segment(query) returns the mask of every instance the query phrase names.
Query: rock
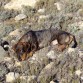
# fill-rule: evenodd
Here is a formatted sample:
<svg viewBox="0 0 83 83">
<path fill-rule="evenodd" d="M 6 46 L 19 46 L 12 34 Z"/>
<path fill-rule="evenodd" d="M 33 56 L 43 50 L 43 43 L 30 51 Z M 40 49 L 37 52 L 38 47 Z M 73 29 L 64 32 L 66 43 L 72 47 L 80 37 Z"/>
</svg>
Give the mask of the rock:
<svg viewBox="0 0 83 83">
<path fill-rule="evenodd" d="M 32 83 L 30 82 L 36 78 L 36 76 L 34 75 L 30 76 L 28 76 L 27 83 Z"/>
<path fill-rule="evenodd" d="M 55 40 L 51 42 L 53 46 L 54 45 L 58 44 L 58 42 L 59 41 Z"/>
<path fill-rule="evenodd" d="M 41 15 L 40 14 L 39 19 L 44 19 L 49 18 L 49 15 Z"/>
<path fill-rule="evenodd" d="M 15 63 L 15 67 L 21 67 L 22 66 L 21 63 L 22 62 L 16 61 Z"/>
<path fill-rule="evenodd" d="M 3 7 L 6 9 L 12 9 L 17 10 L 21 10 L 23 5 L 25 6 L 29 6 L 34 7 L 36 3 L 38 0 L 12 0 Z"/>
<path fill-rule="evenodd" d="M 36 76 L 34 75 L 30 75 L 32 76 L 20 76 L 20 78 L 23 82 L 32 83 L 34 82 L 35 83 Z"/>
<path fill-rule="evenodd" d="M 50 83 L 56 83 L 54 81 L 50 81 Z"/>
<path fill-rule="evenodd" d="M 71 48 L 69 46 L 68 50 L 68 53 L 74 52 L 75 50 L 75 48 Z"/>
<path fill-rule="evenodd" d="M 19 35 L 20 34 L 19 29 L 17 29 L 9 33 L 9 36 L 15 36 L 15 37 Z"/>
<path fill-rule="evenodd" d="M 62 8 L 61 4 L 62 5 L 60 2 L 57 2 L 53 4 L 58 8 L 56 9 L 60 11 Z"/>
<path fill-rule="evenodd" d="M 56 56 L 53 50 L 52 50 L 48 52 L 46 56 L 51 59 L 55 59 L 56 57 Z"/>
<path fill-rule="evenodd" d="M 19 73 L 9 72 L 10 73 L 6 74 L 6 82 L 12 82 L 19 78 Z"/>
<path fill-rule="evenodd" d="M 81 80 L 83 80 L 83 76 L 81 76 Z"/>
<path fill-rule="evenodd" d="M 19 21 L 26 18 L 27 16 L 24 14 L 20 14 L 15 17 L 15 21 Z"/>
<path fill-rule="evenodd" d="M 20 76 L 21 81 L 22 80 L 26 80 L 27 78 L 27 76 Z"/>
<path fill-rule="evenodd" d="M 4 61 L 11 62 L 12 60 L 12 58 L 10 57 L 4 57 Z"/>
<path fill-rule="evenodd" d="M 51 16 L 49 15 L 40 15 L 38 21 L 40 23 L 42 19 L 47 19 Z"/>
<path fill-rule="evenodd" d="M 44 7 L 43 9 L 39 9 L 38 12 L 39 13 L 44 13 L 45 11 Z"/>
<path fill-rule="evenodd" d="M 80 76 L 81 72 L 82 74 L 81 70 L 76 70 L 75 73 L 77 76 Z"/>
<path fill-rule="evenodd" d="M 26 32 L 27 30 L 25 32 L 24 28 L 22 29 L 17 29 L 9 33 L 8 38 L 12 38 L 10 40 L 12 45 L 16 43 Z"/>
<path fill-rule="evenodd" d="M 83 17 L 83 9 L 79 9 L 77 12 L 77 15 Z"/>
<path fill-rule="evenodd" d="M 83 51 L 79 50 L 79 56 L 82 57 L 83 55 Z"/>
<path fill-rule="evenodd" d="M 4 61 L 4 59 L 7 55 L 6 51 L 0 46 L 0 62 Z"/>
</svg>

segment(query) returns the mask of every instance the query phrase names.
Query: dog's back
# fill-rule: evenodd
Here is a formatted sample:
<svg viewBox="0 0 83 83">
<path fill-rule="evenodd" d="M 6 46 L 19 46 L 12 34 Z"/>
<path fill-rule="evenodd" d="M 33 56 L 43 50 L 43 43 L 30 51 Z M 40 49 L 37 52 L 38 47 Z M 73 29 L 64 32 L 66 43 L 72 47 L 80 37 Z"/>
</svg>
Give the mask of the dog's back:
<svg viewBox="0 0 83 83">
<path fill-rule="evenodd" d="M 76 37 L 71 34 L 67 32 L 61 30 L 53 29 L 43 29 L 45 30 L 35 31 L 36 37 L 37 35 L 37 40 L 40 48 L 44 47 L 50 44 L 52 41 L 57 40 L 60 45 L 65 45 L 63 44 L 68 45 L 73 41 L 74 41 L 74 43 L 73 47 L 75 47 L 77 46 L 77 43 L 75 38 Z"/>
<path fill-rule="evenodd" d="M 45 46 L 49 45 L 51 38 L 51 34 L 50 30 L 49 30 L 43 29 L 45 30 L 35 31 L 35 32 L 39 46 L 39 48 L 45 47 Z"/>
</svg>

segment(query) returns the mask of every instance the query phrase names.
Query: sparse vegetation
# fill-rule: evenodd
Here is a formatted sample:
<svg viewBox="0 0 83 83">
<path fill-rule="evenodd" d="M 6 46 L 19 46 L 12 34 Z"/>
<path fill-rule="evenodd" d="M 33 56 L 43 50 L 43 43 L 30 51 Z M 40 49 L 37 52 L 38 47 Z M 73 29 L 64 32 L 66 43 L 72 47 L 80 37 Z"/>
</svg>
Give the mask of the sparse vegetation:
<svg viewBox="0 0 83 83">
<path fill-rule="evenodd" d="M 75 50 L 69 53 L 68 54 L 68 49 L 62 53 L 61 54 L 57 54 L 59 56 L 55 58 L 57 59 L 56 60 L 52 60 L 50 59 L 46 56 L 47 54 L 43 52 L 46 52 L 48 48 L 43 49 L 43 51 L 38 51 L 40 52 L 36 54 L 36 58 L 37 60 L 32 59 L 28 61 L 29 60 L 22 62 L 22 67 L 16 67 L 14 63 L 13 62 L 13 67 L 11 61 L 10 62 L 6 62 L 7 65 L 13 68 L 10 68 L 10 71 L 15 72 L 20 72 L 20 76 L 24 76 L 23 80 L 22 78 L 21 80 L 20 78 L 15 81 L 15 83 L 37 83 L 38 80 L 39 82 L 40 83 L 50 83 L 50 81 L 54 80 L 59 82 L 62 83 L 78 83 L 82 81 L 83 81 L 83 45 L 83 0 L 40 0 L 37 2 L 35 7 L 33 8 L 29 6 L 23 6 L 22 10 L 17 11 L 15 10 L 10 10 L 4 9 L 4 5 L 10 1 L 11 0 L 0 0 L 0 40 L 4 38 L 5 37 L 7 37 L 8 40 L 6 40 L 11 42 L 12 40 L 16 41 L 12 36 L 8 36 L 10 35 L 8 34 L 16 29 L 19 29 L 21 33 L 23 30 L 28 31 L 28 29 L 37 30 L 43 29 L 47 29 L 51 27 L 52 28 L 54 28 L 64 30 L 68 32 L 73 33 L 76 37 L 78 44 L 78 48 L 74 49 Z M 26 15 L 27 17 L 23 19 L 16 22 L 14 17 L 22 13 Z M 52 62 L 56 65 L 54 65 L 52 71 L 50 67 L 46 72 L 42 70 L 44 70 L 46 66 L 50 64 L 50 62 Z M 75 75 L 75 71 L 79 69 L 82 70 L 82 72 L 80 76 Z M 27 80 L 30 78 L 27 76 L 31 76 L 33 75 L 37 76 L 33 79 L 29 80 L 31 82 L 27 82 Z M 40 9 L 44 9 L 46 10 L 42 13 L 39 13 L 38 10 Z M 49 70 L 53 72 L 49 74 Z M 14 58 L 15 55 L 16 54 L 12 54 Z M 43 72 L 42 76 L 41 73 L 41 72 Z M 17 39 L 18 41 L 18 37 L 17 35 Z M 81 77 L 82 75 L 82 79 L 81 81 Z M 39 79 L 37 78 L 42 77 Z M 5 82 L 5 80 L 2 81 Z M 21 34 L 20 37 L 22 36 Z M 56 54 L 56 52 L 54 53 Z"/>
</svg>

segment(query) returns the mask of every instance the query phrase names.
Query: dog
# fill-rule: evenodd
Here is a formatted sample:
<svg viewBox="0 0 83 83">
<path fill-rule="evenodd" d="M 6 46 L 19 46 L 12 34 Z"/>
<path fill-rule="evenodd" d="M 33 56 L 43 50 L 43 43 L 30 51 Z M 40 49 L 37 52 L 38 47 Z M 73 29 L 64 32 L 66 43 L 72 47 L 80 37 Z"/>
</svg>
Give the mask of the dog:
<svg viewBox="0 0 83 83">
<path fill-rule="evenodd" d="M 13 49 L 16 53 L 19 61 L 23 61 L 27 59 L 32 56 L 33 56 L 33 55 L 36 51 L 41 49 L 49 45 L 54 41 L 57 40 L 58 44 L 57 42 L 58 50 L 61 51 L 62 51 L 69 47 L 69 45 L 70 45 L 72 41 L 74 41 L 74 45 L 71 47 L 74 48 L 77 46 L 77 42 L 75 36 L 67 32 L 61 30 L 51 29 L 43 29 L 45 30 L 33 31 L 31 30 L 26 33 L 21 37 L 17 43 L 17 45 L 16 43 L 13 47 Z"/>
</svg>

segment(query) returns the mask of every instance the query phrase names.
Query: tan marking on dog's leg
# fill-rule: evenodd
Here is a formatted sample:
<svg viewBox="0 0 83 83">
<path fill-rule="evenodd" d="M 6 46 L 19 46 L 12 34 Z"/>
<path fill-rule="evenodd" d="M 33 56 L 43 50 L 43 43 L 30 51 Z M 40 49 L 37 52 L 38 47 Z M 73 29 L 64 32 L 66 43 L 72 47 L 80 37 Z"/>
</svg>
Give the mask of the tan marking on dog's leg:
<svg viewBox="0 0 83 83">
<path fill-rule="evenodd" d="M 24 53 L 21 57 L 21 58 L 23 62 L 26 58 L 26 53 Z"/>
<path fill-rule="evenodd" d="M 68 36 L 70 37 L 69 44 L 73 41 L 73 36 L 72 35 Z"/>
<path fill-rule="evenodd" d="M 66 48 L 70 47 L 68 46 L 70 45 L 66 45 Z"/>
<path fill-rule="evenodd" d="M 66 49 L 66 45 L 58 45 L 58 50 L 60 51 L 64 51 L 62 50 Z"/>
<path fill-rule="evenodd" d="M 29 55 L 29 57 L 32 57 L 33 56 L 33 52 L 30 52 Z"/>
<path fill-rule="evenodd" d="M 27 54 L 27 58 L 29 58 L 33 56 L 33 52 L 31 52 Z"/>
</svg>

